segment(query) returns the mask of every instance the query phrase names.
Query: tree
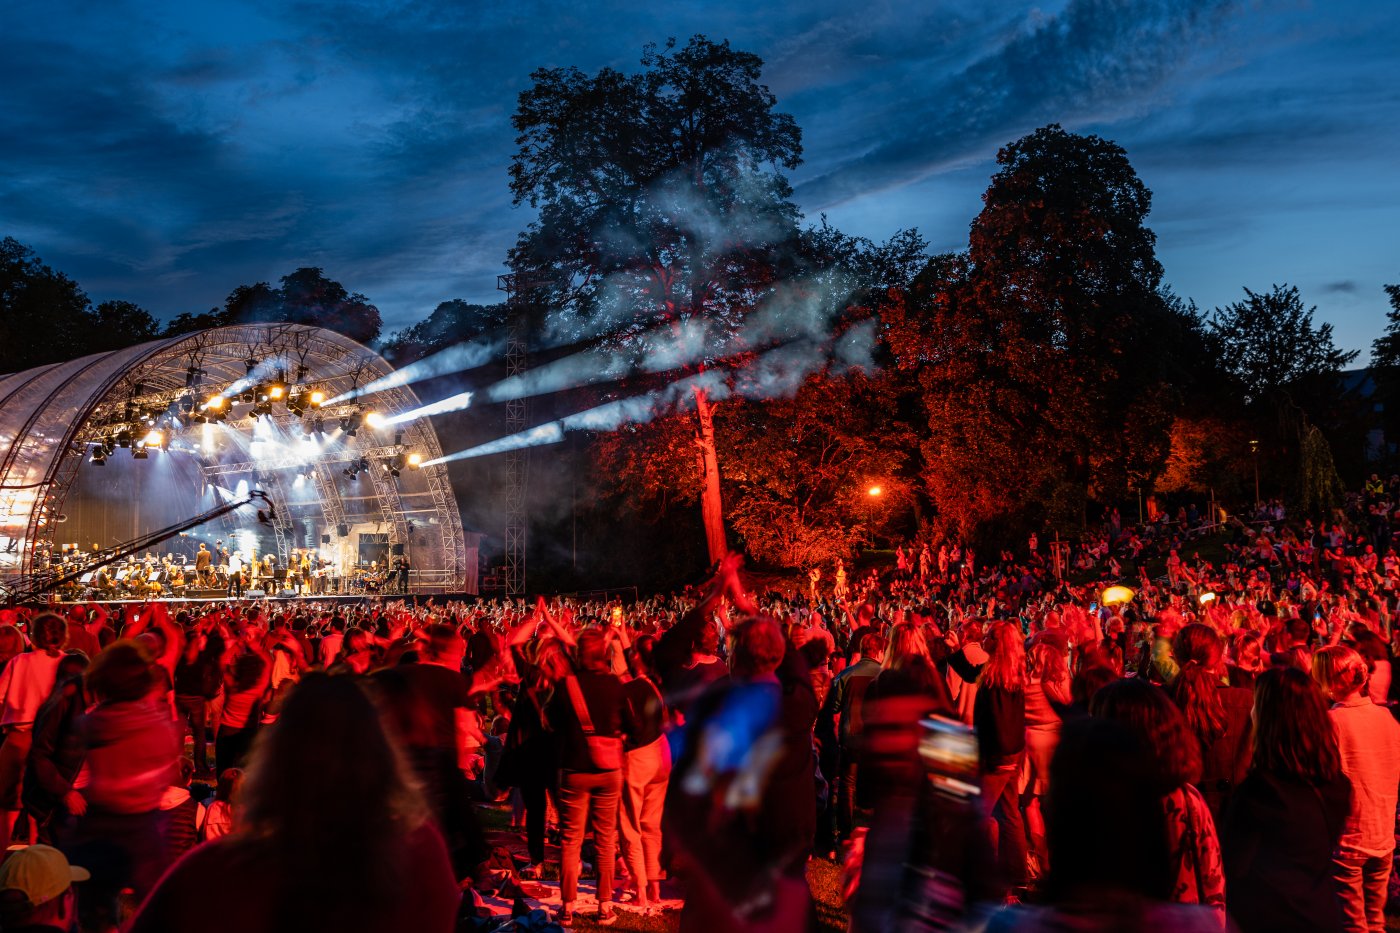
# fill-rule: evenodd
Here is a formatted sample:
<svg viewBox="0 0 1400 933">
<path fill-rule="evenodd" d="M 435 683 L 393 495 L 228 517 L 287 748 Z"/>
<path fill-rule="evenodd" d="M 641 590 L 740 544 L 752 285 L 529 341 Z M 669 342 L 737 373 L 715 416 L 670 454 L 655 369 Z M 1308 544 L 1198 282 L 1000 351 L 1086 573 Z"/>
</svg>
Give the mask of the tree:
<svg viewBox="0 0 1400 933">
<path fill-rule="evenodd" d="M 889 338 L 900 366 L 918 373 L 928 426 L 924 478 L 946 524 L 964 534 L 1011 529 L 1044 520 L 1078 524 L 1090 499 L 1109 503 L 1150 482 L 1166 462 L 1171 424 L 1202 343 L 1195 311 L 1163 293 L 1154 235 L 1145 224 L 1152 198 L 1120 147 L 1099 137 L 1071 134 L 1051 124 L 1003 148 L 981 212 L 972 224 L 968 252 L 931 259 L 903 303 L 889 310 Z"/>
<path fill-rule="evenodd" d="M 909 510 L 915 484 L 905 475 L 910 452 L 917 448 L 910 427 L 898 418 L 894 380 L 858 373 L 839 378 L 821 376 L 809 380 L 792 399 L 735 403 L 724 415 L 721 436 L 726 466 L 726 493 L 732 493 L 731 522 L 753 557 L 769 564 L 794 569 L 851 557 L 854 550 Z M 870 496 L 871 487 L 879 487 L 880 495 Z"/>
<path fill-rule="evenodd" d="M 363 343 L 372 343 L 379 335 L 382 324 L 379 310 L 361 294 L 352 294 L 340 283 L 326 277 L 319 267 L 302 267 L 282 278 L 280 293 L 283 320 L 288 322 L 328 328 Z"/>
<path fill-rule="evenodd" d="M 1383 406 L 1383 412 L 1388 433 L 1393 434 L 1400 426 L 1396 414 L 1400 409 L 1400 283 L 1383 286 L 1389 298 L 1390 309 L 1387 313 L 1387 324 L 1383 334 L 1372 343 L 1371 365 L 1377 389 L 1377 399 Z"/>
<path fill-rule="evenodd" d="M 620 342 L 643 340 L 657 328 L 706 327 L 714 347 L 736 332 L 744 317 L 773 293 L 797 236 L 797 213 L 783 169 L 795 169 L 801 157 L 800 132 L 791 116 L 777 112 L 775 96 L 760 81 L 762 62 L 758 57 L 696 35 L 684 48 L 647 46 L 639 74 L 626 75 L 607 67 L 590 76 L 575 68 L 540 69 L 532 74 L 533 85 L 521 94 L 513 121 L 519 147 L 510 168 L 513 197 L 538 209 L 538 218 L 521 234 L 508 259 L 519 283 L 531 290 L 530 300 L 554 309 L 553 329 L 570 331 L 573 338 L 609 332 Z M 713 398 L 700 383 L 693 392 L 694 463 L 700 479 L 703 524 L 712 561 L 726 552 Z M 693 365 L 699 370 L 716 365 L 719 358 L 708 354 Z"/>
<path fill-rule="evenodd" d="M 13 238 L 7 237 L 0 243 L 0 372 L 11 373 L 80 355 L 91 335 L 92 322 L 88 314 L 89 299 L 76 282 L 44 264 L 33 250 Z"/>
<path fill-rule="evenodd" d="M 165 330 L 166 337 L 200 330 L 247 323 L 293 323 L 329 328 L 363 343 L 373 342 L 379 336 L 381 321 L 379 310 L 361 294 L 352 294 L 340 283 L 326 277 L 320 268 L 302 267 L 282 278 L 280 289 L 265 282 L 237 286 L 226 298 L 223 306 L 198 315 L 183 313 L 172 320 Z"/>
<path fill-rule="evenodd" d="M 390 336 L 381 349 L 383 356 L 397 367 L 466 341 L 484 338 L 505 326 L 505 304 L 479 305 L 455 299 L 440 303 L 426 319 Z"/>
<path fill-rule="evenodd" d="M 1333 326 L 1328 322 L 1315 327 L 1312 320 L 1317 307 L 1305 307 L 1296 287 L 1274 285 L 1268 293 L 1256 293 L 1245 287 L 1246 299 L 1216 309 L 1208 324 L 1218 343 L 1223 365 L 1239 383 L 1249 405 L 1276 404 L 1281 395 L 1297 395 L 1299 389 L 1334 391 L 1342 368 L 1356 358 L 1357 352 L 1341 352 L 1333 342 Z"/>
<path fill-rule="evenodd" d="M 92 345 L 94 349 L 117 349 L 138 343 L 153 340 L 160 336 L 161 330 L 157 321 L 148 311 L 129 301 L 115 300 L 98 304 L 92 314 L 95 332 L 95 338 Z"/>
</svg>

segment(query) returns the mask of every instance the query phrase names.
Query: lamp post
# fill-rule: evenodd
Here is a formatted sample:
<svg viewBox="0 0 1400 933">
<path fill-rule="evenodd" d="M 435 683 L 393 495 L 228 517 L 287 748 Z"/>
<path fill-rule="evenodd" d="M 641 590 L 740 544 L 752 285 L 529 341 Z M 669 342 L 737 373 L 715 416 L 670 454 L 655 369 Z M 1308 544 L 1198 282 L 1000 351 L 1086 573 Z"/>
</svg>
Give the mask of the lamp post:
<svg viewBox="0 0 1400 933">
<path fill-rule="evenodd" d="M 1254 474 L 1256 513 L 1260 505 L 1260 493 L 1259 478 L 1258 459 L 1259 441 L 1256 439 L 1249 442 L 1250 448 L 1252 453 Z"/>
<path fill-rule="evenodd" d="M 877 484 L 872 484 L 866 489 L 867 499 L 867 517 L 868 545 L 873 551 L 874 543 L 873 515 L 876 503 L 883 494 L 883 488 Z"/>
</svg>

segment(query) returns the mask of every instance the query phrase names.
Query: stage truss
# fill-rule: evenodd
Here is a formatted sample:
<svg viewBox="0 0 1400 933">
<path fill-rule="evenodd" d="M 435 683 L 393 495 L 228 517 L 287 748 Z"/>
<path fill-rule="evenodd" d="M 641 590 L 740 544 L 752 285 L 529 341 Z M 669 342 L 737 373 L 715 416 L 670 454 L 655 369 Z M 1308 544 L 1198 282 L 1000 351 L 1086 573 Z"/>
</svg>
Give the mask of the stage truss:
<svg viewBox="0 0 1400 933">
<path fill-rule="evenodd" d="M 406 544 L 412 557 L 411 592 L 474 592 L 477 572 L 445 465 L 410 467 L 410 452 L 429 462 L 443 453 L 434 430 L 425 417 L 394 424 L 366 424 L 370 410 L 386 421 L 421 406 L 412 389 L 402 387 L 319 407 L 308 402 L 313 390 L 331 402 L 390 373 L 393 368 L 373 351 L 333 331 L 293 324 L 259 324 L 213 329 L 0 377 L 0 526 L 0 583 L 11 585 L 45 573 L 56 556 L 64 507 L 79 471 L 94 455 L 129 456 L 149 431 L 160 431 L 167 450 L 152 444 L 148 456 L 198 456 L 205 480 L 218 486 L 223 478 L 246 475 L 268 492 L 277 508 L 273 530 L 282 562 L 290 555 L 290 523 L 303 516 L 288 500 L 286 485 L 297 472 L 313 482 L 320 527 L 333 534 L 347 526 L 372 522 L 386 528 L 390 545 Z M 285 455 L 248 456 L 245 443 L 223 444 L 216 454 L 200 444 L 205 420 L 243 442 L 257 434 L 308 439 Z M 372 493 L 347 502 L 338 485 L 344 470 L 362 466 Z M 216 420 L 206 402 L 215 394 L 226 399 L 227 416 Z M 260 393 L 280 385 L 284 396 L 268 402 Z M 255 405 L 264 409 L 256 419 L 249 412 Z M 300 416 L 287 405 L 295 399 Z"/>
</svg>

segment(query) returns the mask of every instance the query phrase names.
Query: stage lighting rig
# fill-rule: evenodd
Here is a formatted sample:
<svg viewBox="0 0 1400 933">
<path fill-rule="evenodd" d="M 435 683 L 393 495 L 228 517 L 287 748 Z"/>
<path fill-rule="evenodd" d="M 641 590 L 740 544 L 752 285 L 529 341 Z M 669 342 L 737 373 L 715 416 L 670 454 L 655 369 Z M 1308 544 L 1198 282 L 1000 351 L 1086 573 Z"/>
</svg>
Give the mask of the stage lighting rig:
<svg viewBox="0 0 1400 933">
<path fill-rule="evenodd" d="M 420 469 L 423 462 L 423 457 L 421 453 L 414 452 L 407 455 L 407 464 L 410 469 Z"/>
<path fill-rule="evenodd" d="M 317 389 L 313 389 L 307 394 L 307 399 L 312 407 L 320 407 L 326 400 L 326 394 L 323 390 Z"/>
<path fill-rule="evenodd" d="M 101 466 L 105 466 L 106 462 L 107 453 L 103 445 L 98 445 L 92 454 L 90 462 L 94 465 Z"/>
</svg>

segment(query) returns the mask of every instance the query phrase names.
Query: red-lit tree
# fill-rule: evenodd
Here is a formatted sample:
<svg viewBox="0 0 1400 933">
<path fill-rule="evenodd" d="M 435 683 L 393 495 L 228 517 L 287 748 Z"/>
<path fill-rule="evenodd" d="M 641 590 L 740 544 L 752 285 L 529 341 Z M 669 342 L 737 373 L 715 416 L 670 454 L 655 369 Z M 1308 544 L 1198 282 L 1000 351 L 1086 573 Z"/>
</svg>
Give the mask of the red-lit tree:
<svg viewBox="0 0 1400 933">
<path fill-rule="evenodd" d="M 798 234 L 798 215 L 784 171 L 800 164 L 800 132 L 791 116 L 777 112 L 775 96 L 760 81 L 762 62 L 758 57 L 696 35 L 684 46 L 647 47 L 639 73 L 627 75 L 607 67 L 590 76 L 573 67 L 536 70 L 512 117 L 519 147 L 511 165 L 511 188 L 517 203 L 530 203 L 539 215 L 519 237 L 508 261 L 519 283 L 528 283 L 530 304 L 550 309 L 546 329 L 563 340 L 606 333 L 621 344 L 703 326 L 709 347 L 726 347 L 747 316 L 769 296 L 788 268 Z M 715 402 L 703 388 L 695 388 L 689 429 L 710 558 L 717 561 L 727 550 L 715 429 Z M 689 364 L 693 372 L 719 362 L 712 352 Z M 665 427 L 644 434 L 675 432 Z"/>
<path fill-rule="evenodd" d="M 1144 225 L 1152 197 L 1117 145 L 1097 137 L 1075 135 L 1049 125 L 1003 148 L 980 215 L 973 221 L 967 253 L 933 259 L 903 305 L 888 312 L 889 340 L 901 364 L 919 374 L 928 427 L 924 472 L 930 494 L 947 523 L 966 534 L 1052 519 L 1077 523 L 1090 499 L 1109 502 L 1122 498 L 1160 472 L 1168 450 L 1168 431 L 1201 334 L 1197 315 L 1162 293 L 1153 233 Z"/>
</svg>

